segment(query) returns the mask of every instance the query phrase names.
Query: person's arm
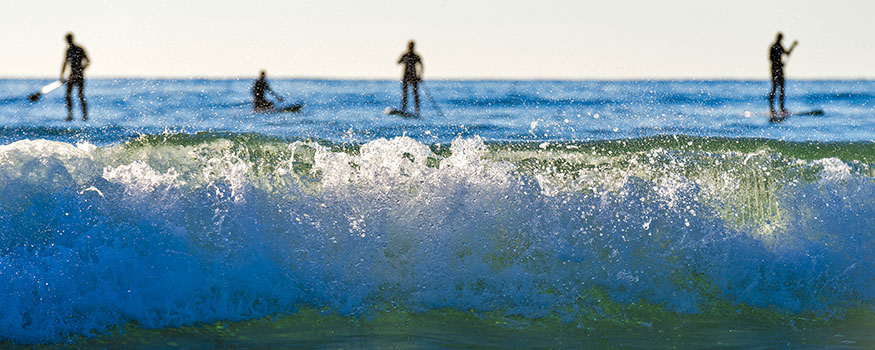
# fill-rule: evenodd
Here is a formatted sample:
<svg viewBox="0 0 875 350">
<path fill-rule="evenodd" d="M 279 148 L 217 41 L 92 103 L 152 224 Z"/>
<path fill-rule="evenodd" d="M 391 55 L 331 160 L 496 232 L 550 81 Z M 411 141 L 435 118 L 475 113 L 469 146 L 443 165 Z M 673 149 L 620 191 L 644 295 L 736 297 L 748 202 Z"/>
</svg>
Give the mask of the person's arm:
<svg viewBox="0 0 875 350">
<path fill-rule="evenodd" d="M 418 76 L 418 80 L 422 81 L 423 80 L 424 68 L 424 64 L 420 57 L 420 60 L 419 58 L 418 63 L 420 67 Z"/>
<path fill-rule="evenodd" d="M 789 56 L 794 49 L 798 43 L 798 41 L 794 41 L 788 50 L 786 50 L 786 55 L 788 55 Z"/>
<path fill-rule="evenodd" d="M 83 67 L 82 66 L 83 71 L 89 67 L 91 62 L 83 48 L 82 52 L 85 63 Z"/>
<path fill-rule="evenodd" d="M 269 85 L 267 85 L 267 91 L 269 92 L 276 98 L 281 102 L 284 102 L 283 98 L 279 95 L 273 90 L 271 89 Z"/>
</svg>

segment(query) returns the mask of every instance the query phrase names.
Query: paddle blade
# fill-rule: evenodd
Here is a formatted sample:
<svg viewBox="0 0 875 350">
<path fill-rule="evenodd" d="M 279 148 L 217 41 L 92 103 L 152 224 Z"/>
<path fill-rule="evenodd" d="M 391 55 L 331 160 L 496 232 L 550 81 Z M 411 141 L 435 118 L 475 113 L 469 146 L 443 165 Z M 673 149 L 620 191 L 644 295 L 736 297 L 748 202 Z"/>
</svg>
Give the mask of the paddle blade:
<svg viewBox="0 0 875 350">
<path fill-rule="evenodd" d="M 62 85 L 62 82 L 59 80 L 42 87 L 40 91 L 40 94 L 45 94 L 50 92 L 56 89 Z"/>
<path fill-rule="evenodd" d="M 36 102 L 40 99 L 43 94 L 46 94 L 54 90 L 63 85 L 62 81 L 58 80 L 44 86 L 40 90 L 40 91 L 29 96 L 28 95 L 28 100 L 32 102 Z"/>
</svg>

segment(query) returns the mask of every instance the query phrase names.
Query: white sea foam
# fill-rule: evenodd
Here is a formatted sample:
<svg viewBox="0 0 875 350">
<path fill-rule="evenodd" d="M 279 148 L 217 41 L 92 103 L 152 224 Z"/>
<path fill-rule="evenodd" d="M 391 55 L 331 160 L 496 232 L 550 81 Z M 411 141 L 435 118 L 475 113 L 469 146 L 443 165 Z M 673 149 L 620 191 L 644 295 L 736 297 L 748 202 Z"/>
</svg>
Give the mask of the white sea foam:
<svg viewBox="0 0 875 350">
<path fill-rule="evenodd" d="M 379 139 L 345 152 L 311 142 L 240 143 L 220 137 L 199 142 L 131 144 L 98 148 L 39 140 L 0 146 L 0 293 L 0 338 L 17 342 L 62 341 L 66 335 L 86 335 L 132 321 L 143 327 L 172 327 L 190 323 L 241 319 L 292 312 L 302 304 L 326 308 L 344 315 L 363 315 L 384 304 L 415 310 L 449 308 L 538 317 L 553 313 L 574 321 L 576 310 L 596 307 L 580 297 L 593 287 L 604 290 L 613 301 L 623 303 L 644 300 L 676 312 L 698 312 L 713 298 L 789 312 L 818 311 L 831 312 L 849 302 L 872 303 L 875 208 L 870 204 L 875 190 L 870 174 L 837 159 L 798 162 L 767 153 L 734 154 L 653 149 L 640 152 L 588 153 L 587 147 L 551 149 L 506 147 L 493 152 L 478 138 L 456 139 L 444 154 L 409 138 Z"/>
</svg>

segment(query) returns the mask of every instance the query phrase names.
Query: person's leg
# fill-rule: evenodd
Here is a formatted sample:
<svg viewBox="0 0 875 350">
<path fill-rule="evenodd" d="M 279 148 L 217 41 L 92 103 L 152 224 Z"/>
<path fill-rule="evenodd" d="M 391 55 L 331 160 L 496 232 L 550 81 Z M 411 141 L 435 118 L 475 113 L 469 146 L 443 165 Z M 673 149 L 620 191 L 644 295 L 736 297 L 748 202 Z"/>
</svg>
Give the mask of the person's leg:
<svg viewBox="0 0 875 350">
<path fill-rule="evenodd" d="M 780 77 L 779 86 L 780 84 L 780 98 L 779 96 L 780 109 L 782 113 L 786 113 L 785 106 L 785 83 L 783 77 Z"/>
<path fill-rule="evenodd" d="M 78 89 L 79 97 L 83 115 L 83 120 L 87 120 L 88 119 L 87 114 L 87 104 L 85 99 L 84 90 L 84 79 L 79 81 L 77 85 Z"/>
<path fill-rule="evenodd" d="M 769 109 L 772 115 L 773 113 L 774 115 L 774 102 L 777 84 L 777 80 L 775 74 L 775 72 L 772 73 L 771 86 L 771 91 L 770 91 L 768 99 L 769 103 Z"/>
<path fill-rule="evenodd" d="M 66 120 L 71 122 L 72 118 L 72 95 L 73 83 L 69 81 L 67 81 L 66 88 L 65 99 L 68 115 Z"/>
<path fill-rule="evenodd" d="M 264 111 L 268 109 L 267 101 L 263 99 L 255 99 L 254 102 L 254 110 L 257 112 Z"/>
<path fill-rule="evenodd" d="M 413 92 L 415 107 L 415 112 L 418 116 L 420 113 L 420 101 L 418 93 L 418 83 L 419 82 L 415 81 L 411 84 L 413 84 Z"/>
<path fill-rule="evenodd" d="M 407 104 L 408 86 L 408 82 L 403 80 L 402 85 L 402 89 L 403 93 L 402 98 L 402 105 L 401 110 L 406 112 Z"/>
</svg>

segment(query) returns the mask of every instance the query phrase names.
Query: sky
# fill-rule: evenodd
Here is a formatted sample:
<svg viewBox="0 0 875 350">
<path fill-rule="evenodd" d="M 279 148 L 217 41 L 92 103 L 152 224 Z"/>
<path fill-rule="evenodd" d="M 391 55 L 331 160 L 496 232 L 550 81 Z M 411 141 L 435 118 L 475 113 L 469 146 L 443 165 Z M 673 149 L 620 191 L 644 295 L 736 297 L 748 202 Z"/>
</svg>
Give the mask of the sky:
<svg viewBox="0 0 875 350">
<path fill-rule="evenodd" d="M 395 63 L 413 38 L 425 64 L 425 79 L 768 79 L 768 49 L 778 31 L 784 31 L 786 47 L 794 40 L 800 41 L 785 70 L 788 79 L 875 78 L 875 31 L 871 24 L 875 1 L 747 0 L 720 1 L 700 0 L 607 0 L 591 1 L 511 0 L 499 1 L 459 0 L 426 1 L 364 0 L 238 0 L 106 1 L 92 0 L 7 0 L 0 15 L 0 77 L 58 77 L 65 48 L 64 35 L 71 31 L 93 61 L 85 77 L 253 77 L 266 68 L 269 77 L 400 79 L 403 69 Z"/>
</svg>

